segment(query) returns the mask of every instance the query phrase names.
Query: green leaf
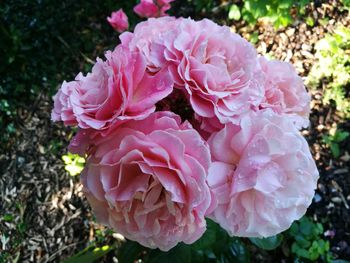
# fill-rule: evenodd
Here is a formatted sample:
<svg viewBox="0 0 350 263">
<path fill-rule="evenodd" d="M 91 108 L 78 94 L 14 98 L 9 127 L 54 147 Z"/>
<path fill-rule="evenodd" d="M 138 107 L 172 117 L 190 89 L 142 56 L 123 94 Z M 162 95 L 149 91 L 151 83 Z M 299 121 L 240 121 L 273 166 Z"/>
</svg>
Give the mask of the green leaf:
<svg viewBox="0 0 350 263">
<path fill-rule="evenodd" d="M 216 236 L 217 228 L 218 228 L 217 224 L 210 220 L 207 220 L 207 229 L 206 231 L 201 238 L 191 245 L 192 249 L 197 250 L 203 250 L 211 247 L 216 241 Z"/>
<path fill-rule="evenodd" d="M 306 19 L 306 24 L 310 26 L 311 27 L 315 26 L 314 25 L 314 19 L 310 16 L 309 15 Z"/>
<path fill-rule="evenodd" d="M 306 239 L 305 237 L 300 234 L 299 234 L 295 236 L 295 239 L 298 245 L 304 248 L 307 248 L 311 246 L 311 242 Z"/>
<path fill-rule="evenodd" d="M 117 257 L 119 262 L 122 263 L 132 263 L 136 261 L 140 255 L 143 250 L 145 250 L 146 249 L 136 242 L 127 240 L 119 249 L 118 247 Z"/>
<path fill-rule="evenodd" d="M 345 140 L 349 135 L 349 132 L 346 132 L 339 130 L 335 133 L 334 138 L 334 140 L 337 142 L 341 142 Z"/>
<path fill-rule="evenodd" d="M 241 13 L 239 8 L 236 4 L 232 4 L 229 10 L 228 17 L 229 19 L 238 20 L 241 18 Z"/>
<path fill-rule="evenodd" d="M 145 261 L 148 263 L 191 263 L 191 247 L 182 243 L 181 243 L 167 252 L 163 252 L 157 249 L 158 250 L 152 250 L 149 255 L 148 260 Z"/>
<path fill-rule="evenodd" d="M 322 135 L 322 140 L 325 144 L 329 144 L 328 145 L 332 143 L 332 140 L 330 136 L 326 135 Z"/>
<path fill-rule="evenodd" d="M 307 237 L 311 236 L 313 231 L 313 227 L 314 225 L 308 218 L 304 217 L 301 221 L 300 219 L 300 232 Z"/>
<path fill-rule="evenodd" d="M 336 143 L 331 143 L 330 146 L 331 151 L 334 157 L 337 158 L 340 156 L 340 149 L 338 144 Z"/>
<path fill-rule="evenodd" d="M 292 245 L 292 253 L 293 253 L 300 257 L 303 257 L 308 259 L 309 257 L 309 251 L 303 248 L 299 247 L 297 243 L 294 242 Z"/>
<path fill-rule="evenodd" d="M 258 36 L 259 36 L 258 32 L 253 32 L 250 36 L 250 37 L 249 41 L 254 44 L 256 44 L 258 41 Z"/>
<path fill-rule="evenodd" d="M 292 1 L 290 0 L 280 0 L 278 3 L 278 8 L 283 9 L 290 9 L 292 6 Z"/>
<path fill-rule="evenodd" d="M 13 215 L 9 214 L 7 214 L 3 216 L 2 219 L 7 222 L 9 222 L 13 221 L 14 218 Z"/>
<path fill-rule="evenodd" d="M 221 228 L 218 224 L 214 223 L 216 227 L 216 239 L 211 248 L 215 255 L 218 257 L 222 254 L 227 250 L 229 245 L 232 241 L 232 240 L 229 236 L 226 231 Z"/>
<path fill-rule="evenodd" d="M 223 262 L 235 262 L 246 263 L 250 262 L 250 255 L 248 251 L 242 242 L 238 239 L 234 239 L 229 247 L 229 249 L 225 252 L 221 258 L 226 260 L 228 260 Z"/>
<path fill-rule="evenodd" d="M 70 258 L 62 262 L 65 263 L 80 263 L 82 262 L 87 263 L 91 263 L 95 262 L 107 254 L 116 247 L 114 246 L 109 246 L 105 245 L 107 246 L 99 247 L 91 246 L 86 248 L 82 251 L 78 253 Z"/>
<path fill-rule="evenodd" d="M 282 15 L 284 14 L 280 14 L 278 18 L 274 23 L 275 28 L 285 27 L 292 23 L 292 19 L 290 15 L 288 14 Z"/>
<path fill-rule="evenodd" d="M 293 236 L 296 236 L 299 232 L 299 224 L 296 222 L 294 222 L 288 231 L 289 234 Z"/>
<path fill-rule="evenodd" d="M 266 250 L 272 250 L 278 247 L 281 243 L 283 239 L 283 236 L 281 235 L 277 235 L 275 236 L 264 238 L 249 238 L 252 243 L 258 247 L 263 249 Z"/>
<path fill-rule="evenodd" d="M 324 230 L 323 225 L 319 223 L 317 223 L 314 229 L 314 235 L 319 235 L 323 234 Z"/>
</svg>

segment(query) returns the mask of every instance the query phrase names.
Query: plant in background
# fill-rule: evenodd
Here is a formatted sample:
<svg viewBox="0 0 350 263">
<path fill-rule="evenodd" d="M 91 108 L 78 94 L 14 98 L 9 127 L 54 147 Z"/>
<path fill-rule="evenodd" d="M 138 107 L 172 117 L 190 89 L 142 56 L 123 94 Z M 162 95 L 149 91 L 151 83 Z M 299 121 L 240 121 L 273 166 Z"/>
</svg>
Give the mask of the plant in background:
<svg viewBox="0 0 350 263">
<path fill-rule="evenodd" d="M 109 12 L 120 7 L 131 11 L 137 0 L 125 1 L 106 0 L 102 2 L 98 0 L 85 1 L 81 0 L 72 1 L 68 0 L 58 1 L 53 0 L 37 1 L 30 1 L 14 0 L 1 3 L 0 8 L 0 55 L 1 59 L 0 68 L 1 79 L 0 84 L 0 131 L 2 135 L 0 140 L 2 146 L 10 140 L 16 128 L 18 115 L 16 111 L 18 108 L 30 111 L 36 108 L 37 103 L 28 103 L 29 100 L 34 102 L 42 95 L 51 95 L 57 84 L 63 78 L 71 76 L 71 72 L 91 66 L 90 57 L 96 56 L 96 53 L 102 54 L 105 48 L 114 44 L 115 40 L 111 35 L 112 30 L 107 23 L 96 23 L 96 21 L 104 21 Z M 130 24 L 134 25 L 137 21 L 136 16 L 129 12 Z M 71 25 L 68 31 L 67 24 Z"/>
<path fill-rule="evenodd" d="M 249 263 L 251 257 L 246 245 L 239 238 L 231 237 L 216 223 L 208 219 L 207 222 L 207 230 L 203 236 L 193 244 L 189 245 L 182 243 L 179 244 L 168 252 L 163 252 L 158 249 L 154 250 L 143 246 L 136 242 L 127 240 L 120 244 L 116 243 L 106 246 L 93 244 L 81 251 L 64 262 L 65 263 L 75 263 L 84 262 L 89 263 L 102 257 L 108 253 L 114 248 L 118 246 L 115 256 L 120 263 L 146 262 L 159 263 L 167 262 L 178 263 L 192 263 L 213 262 L 227 263 L 232 262 Z"/>
<path fill-rule="evenodd" d="M 323 135 L 322 138 L 323 142 L 329 147 L 334 157 L 337 158 L 339 157 L 341 153 L 340 148 L 340 143 L 349 137 L 350 133 L 346 131 L 344 131 L 340 129 L 331 129 L 328 135 Z"/>
<path fill-rule="evenodd" d="M 343 4 L 343 8 L 347 10 L 349 10 L 350 8 L 350 0 L 341 0 L 339 1 Z"/>
<path fill-rule="evenodd" d="M 230 7 L 229 14 L 229 19 L 239 20 L 241 17 L 250 24 L 255 24 L 258 19 L 262 18 L 272 22 L 275 28 L 285 27 L 293 22 L 292 14 L 292 8 L 296 10 L 298 14 L 305 14 L 305 6 L 311 1 L 307 0 L 298 1 L 292 0 L 285 0 L 281 1 L 267 0 L 262 1 L 258 0 L 245 0 L 242 8 L 240 9 L 238 5 L 234 4 Z"/>
<path fill-rule="evenodd" d="M 293 254 L 300 259 L 307 259 L 313 261 L 318 260 L 322 262 L 332 262 L 332 255 L 330 251 L 329 252 L 330 246 L 329 241 L 326 241 L 320 237 L 322 237 L 324 230 L 322 224 L 318 223 L 314 223 L 312 220 L 307 217 L 304 217 L 298 221 L 294 222 L 291 227 L 287 232 L 287 234 L 293 241 L 291 249 L 292 254 Z"/>
<path fill-rule="evenodd" d="M 75 176 L 81 173 L 84 168 L 85 160 L 85 159 L 76 154 L 73 154 L 69 152 L 68 154 L 62 156 L 62 160 L 64 161 L 65 165 L 65 169 L 71 176 Z"/>
<path fill-rule="evenodd" d="M 323 102 L 326 104 L 331 102 L 329 101 L 335 101 L 336 109 L 346 118 L 350 117 L 350 99 L 349 95 L 350 75 L 350 28 L 338 27 L 332 35 L 327 35 L 317 43 L 315 47 L 316 51 L 315 57 L 319 60 L 312 68 L 307 79 L 307 84 L 311 87 L 318 87 L 322 79 L 324 95 Z"/>
</svg>

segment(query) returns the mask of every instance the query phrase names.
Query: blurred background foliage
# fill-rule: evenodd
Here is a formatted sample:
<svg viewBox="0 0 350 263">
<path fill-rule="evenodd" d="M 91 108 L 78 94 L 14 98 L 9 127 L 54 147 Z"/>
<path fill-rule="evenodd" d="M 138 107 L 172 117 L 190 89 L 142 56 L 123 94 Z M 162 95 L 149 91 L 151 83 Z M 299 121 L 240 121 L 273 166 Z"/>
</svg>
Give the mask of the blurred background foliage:
<svg viewBox="0 0 350 263">
<path fill-rule="evenodd" d="M 32 109 L 43 94 L 54 95 L 58 85 L 65 79 L 73 79 L 78 71 L 87 72 L 95 61 L 95 57 L 103 55 L 103 51 L 116 45 L 117 40 L 116 35 L 108 23 L 103 23 L 114 8 L 124 8 L 133 22 L 134 15 L 131 9 L 137 1 L 115 1 L 111 0 L 101 1 L 96 0 L 86 1 L 75 1 L 65 0 L 61 1 L 45 0 L 36 0 L 30 1 L 13 0 L 0 2 L 0 33 L 1 37 L 0 44 L 0 73 L 2 77 L 0 81 L 0 110 L 1 116 L 0 121 L 1 133 L 7 135 L 14 132 L 13 120 L 19 106 L 27 106 L 29 101 L 33 102 Z"/>
</svg>

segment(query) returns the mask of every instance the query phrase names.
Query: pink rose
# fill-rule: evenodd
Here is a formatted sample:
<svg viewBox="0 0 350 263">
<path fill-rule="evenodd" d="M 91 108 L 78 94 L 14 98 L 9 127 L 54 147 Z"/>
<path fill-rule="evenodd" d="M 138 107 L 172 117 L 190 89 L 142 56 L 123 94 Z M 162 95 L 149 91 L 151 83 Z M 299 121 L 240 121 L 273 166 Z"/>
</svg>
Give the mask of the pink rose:
<svg viewBox="0 0 350 263">
<path fill-rule="evenodd" d="M 318 172 L 309 150 L 307 142 L 299 133 L 294 124 L 282 115 L 275 114 L 270 110 L 253 113 L 242 118 L 240 126 L 232 124 L 226 124 L 225 128 L 211 136 L 208 142 L 210 146 L 213 162 L 209 170 L 208 183 L 216 198 L 218 205 L 210 217 L 221 225 L 230 235 L 250 237 L 265 237 L 277 234 L 289 228 L 292 222 L 302 217 L 311 203 L 317 183 Z"/>
<path fill-rule="evenodd" d="M 72 81 L 74 82 L 68 82 L 64 81 L 61 87 L 58 91 L 53 97 L 54 103 L 54 107 L 51 113 L 51 119 L 54 121 L 63 121 L 65 125 L 74 126 L 78 124 L 75 116 L 73 110 L 72 105 L 70 99 L 71 93 L 72 95 L 73 90 L 77 89 L 79 85 L 78 82 Z M 80 73 L 77 77 L 77 79 L 81 77 Z"/>
<path fill-rule="evenodd" d="M 175 20 L 171 18 L 167 19 L 162 18 L 149 20 L 139 25 L 135 30 L 134 34 L 124 33 L 121 37 L 122 44 L 143 53 L 146 57 L 149 70 L 156 72 L 161 69 L 168 68 L 172 75 L 175 82 L 175 87 L 182 89 L 186 94 L 196 114 L 196 118 L 201 121 L 201 128 L 208 132 L 217 131 L 224 123 L 233 122 L 238 123 L 240 115 L 253 109 L 257 110 L 263 98 L 264 92 L 263 88 L 264 78 L 259 66 L 255 50 L 251 44 L 236 34 L 230 32 L 230 28 L 220 26 L 209 20 L 196 21 L 181 18 Z"/>
<path fill-rule="evenodd" d="M 265 57 L 260 57 L 259 60 L 261 68 L 265 75 L 265 94 L 264 99 L 259 108 L 270 108 L 274 111 L 280 114 L 284 113 L 291 117 L 296 124 L 298 128 L 307 127 L 309 123 L 310 103 L 311 99 L 304 86 L 303 81 L 298 75 L 293 66 L 289 63 L 275 60 L 269 61 Z"/>
<path fill-rule="evenodd" d="M 98 59 L 91 72 L 85 76 L 79 74 L 74 81 L 64 83 L 54 98 L 54 109 L 52 113 L 52 120 L 63 120 L 67 126 L 77 123 L 80 128 L 85 129 L 92 128 L 96 130 L 107 130 L 113 125 L 118 125 L 122 122 L 131 119 L 141 119 L 146 117 L 155 110 L 155 103 L 162 99 L 171 93 L 173 83 L 169 73 L 165 70 L 161 71 L 156 74 L 151 74 L 146 71 L 146 62 L 144 57 L 138 52 L 131 52 L 123 46 L 119 46 L 112 52 L 106 52 L 106 61 Z"/>
<path fill-rule="evenodd" d="M 120 33 L 128 29 L 129 25 L 127 16 L 122 9 L 117 10 L 119 11 L 113 12 L 112 11 L 111 17 L 107 17 L 107 20 L 110 24 L 116 31 Z"/>
<path fill-rule="evenodd" d="M 148 18 L 153 17 L 159 17 L 168 15 L 165 12 L 169 10 L 171 7 L 170 2 L 175 1 L 173 0 L 142 0 L 139 4 L 134 7 L 134 12 L 140 16 L 140 17 L 144 17 Z"/>
<path fill-rule="evenodd" d="M 211 204 L 211 195 L 206 180 L 210 159 L 209 147 L 196 131 L 186 122 L 181 124 L 180 117 L 170 112 L 156 112 L 143 120 L 126 122 L 114 130 L 112 134 L 94 141 L 95 146 L 94 151 L 89 157 L 85 168 L 82 174 L 82 181 L 86 196 L 94 211 L 98 221 L 111 227 L 126 237 L 150 248 L 158 248 L 164 251 L 171 249 L 179 242 L 192 243 L 201 237 L 206 228 L 205 216 Z"/>
<path fill-rule="evenodd" d="M 163 44 L 165 47 L 163 55 L 168 64 L 169 69 L 175 81 L 175 86 L 182 89 L 186 92 L 191 105 L 199 119 L 207 120 L 212 124 L 234 122 L 237 123 L 241 114 L 260 104 L 263 96 L 263 88 L 260 82 L 260 77 L 256 74 L 257 62 L 256 52 L 251 44 L 236 34 L 230 32 L 228 27 L 218 25 L 209 20 L 195 21 L 188 19 L 182 19 L 174 31 L 163 37 Z M 209 124 L 207 123 L 201 128 L 205 128 Z"/>
<path fill-rule="evenodd" d="M 177 19 L 173 17 L 163 17 L 159 18 L 151 18 L 147 20 L 136 25 L 133 33 L 129 32 L 126 32 L 120 35 L 121 44 L 127 47 L 131 50 L 141 52 L 145 56 L 147 64 L 148 70 L 155 72 L 159 71 L 165 64 L 166 62 L 164 55 L 163 35 L 171 34 L 178 24 L 181 19 Z"/>
</svg>

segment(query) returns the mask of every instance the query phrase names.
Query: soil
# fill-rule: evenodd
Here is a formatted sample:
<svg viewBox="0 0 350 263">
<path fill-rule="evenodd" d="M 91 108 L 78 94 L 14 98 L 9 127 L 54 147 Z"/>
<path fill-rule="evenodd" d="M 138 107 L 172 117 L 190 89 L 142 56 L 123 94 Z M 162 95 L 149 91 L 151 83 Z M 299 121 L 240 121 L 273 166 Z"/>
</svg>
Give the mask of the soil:
<svg viewBox="0 0 350 263">
<path fill-rule="evenodd" d="M 0 181 L 1 200 L 0 205 L 1 215 L 7 217 L 0 220 L 1 251 L 8 253 L 19 262 L 58 262 L 75 253 L 105 235 L 107 242 L 113 238 L 106 229 L 95 223 L 88 204 L 82 193 L 82 188 L 78 177 L 71 177 L 65 170 L 61 156 L 67 152 L 67 145 L 74 131 L 57 124 L 51 123 L 50 112 L 52 108 L 52 99 L 45 95 L 41 95 L 34 104 L 28 103 L 28 108 L 19 108 L 16 123 L 17 130 L 9 144 L 1 147 L 0 158 L 0 167 L 2 174 Z M 322 90 L 311 90 L 312 98 L 311 126 L 302 132 L 308 141 L 320 172 L 320 178 L 313 203 L 306 213 L 323 224 L 325 231 L 325 239 L 329 240 L 335 258 L 350 259 L 350 138 L 341 143 L 342 157 L 335 159 L 329 149 L 322 141 L 322 135 L 327 133 L 337 124 L 344 130 L 350 131 L 350 122 L 339 117 L 333 105 L 322 105 Z M 349 12 L 340 10 L 338 1 L 332 1 L 323 4 L 315 2 L 306 12 L 306 16 L 314 17 L 315 24 L 312 28 L 297 18 L 293 25 L 276 31 L 271 25 L 261 22 L 252 28 L 242 22 L 229 24 L 233 30 L 248 38 L 255 32 L 260 33 L 256 45 L 259 54 L 271 54 L 277 59 L 291 62 L 303 77 L 307 76 L 311 66 L 315 63 L 314 48 L 315 43 L 339 24 L 350 26 Z M 280 254 L 259 252 L 254 257 L 265 262 L 285 262 Z M 220 6 L 215 11 L 214 20 L 220 23 L 227 23 L 226 19 L 227 15 L 223 16 Z M 321 20 L 329 19 L 323 26 Z M 226 2 L 222 2 L 223 10 Z"/>
</svg>

